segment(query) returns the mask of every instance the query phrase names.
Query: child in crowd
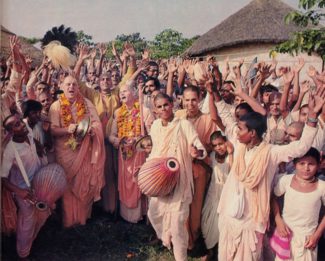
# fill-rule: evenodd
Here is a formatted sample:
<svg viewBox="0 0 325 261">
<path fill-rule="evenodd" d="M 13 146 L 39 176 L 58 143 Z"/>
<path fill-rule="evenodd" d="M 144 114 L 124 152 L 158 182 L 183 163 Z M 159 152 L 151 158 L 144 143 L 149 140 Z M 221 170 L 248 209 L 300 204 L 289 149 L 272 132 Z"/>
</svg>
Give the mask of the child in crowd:
<svg viewBox="0 0 325 261">
<path fill-rule="evenodd" d="M 288 237 L 291 239 L 290 244 L 291 260 L 298 261 L 298 260 L 313 261 L 317 261 L 317 244 L 325 229 L 325 217 L 323 216 L 318 224 L 320 210 L 321 206 L 325 204 L 325 182 L 315 177 L 320 166 L 320 154 L 316 148 L 311 148 L 304 156 L 294 159 L 295 170 L 295 174 L 285 175 L 280 178 L 274 189 L 274 194 L 279 197 L 284 195 L 284 205 L 281 217 L 277 202 L 275 202 L 274 213 L 275 211 L 276 231 L 282 237 Z M 275 260 L 282 260 L 278 256 Z"/>
<path fill-rule="evenodd" d="M 230 170 L 233 159 L 233 151 L 234 149 L 232 144 L 228 142 L 226 136 L 223 136 L 220 131 L 216 131 L 211 134 L 210 139 L 210 143 L 213 150 L 210 156 L 211 164 L 213 171 L 212 173 L 210 185 L 208 189 L 204 205 L 202 212 L 202 224 L 201 222 L 203 236 L 205 240 L 206 245 L 209 250 L 207 258 L 209 259 L 212 258 L 213 260 L 216 258 L 217 244 L 219 240 L 218 218 L 219 214 L 218 215 L 217 210 L 223 186 L 227 178 L 228 174 Z"/>
</svg>

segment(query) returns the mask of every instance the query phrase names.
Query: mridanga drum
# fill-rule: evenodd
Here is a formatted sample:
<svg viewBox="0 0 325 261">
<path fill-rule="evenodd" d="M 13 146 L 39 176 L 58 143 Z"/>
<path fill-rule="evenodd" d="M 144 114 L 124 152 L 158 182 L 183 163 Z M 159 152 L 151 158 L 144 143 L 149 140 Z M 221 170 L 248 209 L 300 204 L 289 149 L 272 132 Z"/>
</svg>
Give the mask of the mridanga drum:
<svg viewBox="0 0 325 261">
<path fill-rule="evenodd" d="M 54 205 L 54 204 L 63 194 L 66 188 L 67 184 L 66 178 L 64 170 L 60 165 L 56 163 L 52 163 L 45 166 L 40 169 L 35 175 L 32 181 L 32 186 L 35 198 L 37 199 L 35 203 L 36 208 L 42 211 L 46 210 L 50 207 Z"/>
<path fill-rule="evenodd" d="M 143 194 L 152 197 L 158 197 L 166 196 L 172 193 L 178 181 L 179 177 L 179 164 L 176 158 L 156 158 L 146 161 L 140 169 L 138 176 L 138 183 L 139 187 Z"/>
</svg>

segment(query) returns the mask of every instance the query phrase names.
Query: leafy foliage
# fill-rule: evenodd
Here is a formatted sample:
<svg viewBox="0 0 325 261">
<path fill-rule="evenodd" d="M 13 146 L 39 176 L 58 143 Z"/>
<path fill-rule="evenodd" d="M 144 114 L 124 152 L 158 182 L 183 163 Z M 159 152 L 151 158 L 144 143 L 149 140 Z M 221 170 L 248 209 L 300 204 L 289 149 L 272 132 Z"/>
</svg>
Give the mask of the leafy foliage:
<svg viewBox="0 0 325 261">
<path fill-rule="evenodd" d="M 21 37 L 23 39 L 28 43 L 33 45 L 34 44 L 40 41 L 41 39 L 40 38 L 32 37 L 31 38 Z"/>
<path fill-rule="evenodd" d="M 155 59 L 160 58 L 168 58 L 172 56 L 176 56 L 181 54 L 188 48 L 192 45 L 193 41 L 197 39 L 200 36 L 196 36 L 190 39 L 183 37 L 182 33 L 172 29 L 165 29 L 160 33 L 155 36 L 153 41 L 148 41 L 138 33 L 134 33 L 127 35 L 124 34 L 116 36 L 115 40 L 108 43 L 108 47 L 107 56 L 113 59 L 112 48 L 112 43 L 114 42 L 116 50 L 121 54 L 123 50 L 123 45 L 127 42 L 131 43 L 134 47 L 137 54 L 140 58 L 142 52 L 146 49 L 150 49 L 151 57 Z"/>
<path fill-rule="evenodd" d="M 134 33 L 127 35 L 124 34 L 116 36 L 115 40 L 114 41 L 110 41 L 108 44 L 108 49 L 107 56 L 112 58 L 113 57 L 112 50 L 112 42 L 114 42 L 116 50 L 120 53 L 122 53 L 124 43 L 128 42 L 132 44 L 134 47 L 137 54 L 137 55 L 141 55 L 142 51 L 148 47 L 148 42 L 143 36 L 142 38 L 139 32 L 135 33 Z"/>
<path fill-rule="evenodd" d="M 271 53 L 275 51 L 282 53 L 298 54 L 300 52 L 304 52 L 310 55 L 314 52 L 321 56 L 322 60 L 325 61 L 325 27 L 318 27 L 320 28 L 306 29 L 300 32 L 296 32 L 292 35 L 291 39 L 287 41 L 276 46 L 271 52 Z M 285 18 L 285 22 L 287 23 L 293 22 L 297 25 L 303 28 L 310 26 L 318 26 L 325 17 L 324 9 L 325 5 L 325 0 L 299 0 L 299 7 L 304 9 L 305 12 L 294 11 L 289 13 Z"/>
<path fill-rule="evenodd" d="M 79 43 L 82 43 L 92 46 L 94 45 L 94 42 L 92 40 L 92 36 L 87 34 L 82 30 L 81 30 L 77 32 L 77 38 Z"/>
<path fill-rule="evenodd" d="M 152 54 L 153 58 L 168 58 L 172 56 L 177 56 L 183 53 L 186 49 L 190 47 L 195 39 L 198 37 L 194 37 L 190 39 L 186 38 L 183 37 L 182 33 L 172 29 L 165 29 L 160 33 L 156 35 L 153 42 L 152 41 L 151 46 Z"/>
</svg>

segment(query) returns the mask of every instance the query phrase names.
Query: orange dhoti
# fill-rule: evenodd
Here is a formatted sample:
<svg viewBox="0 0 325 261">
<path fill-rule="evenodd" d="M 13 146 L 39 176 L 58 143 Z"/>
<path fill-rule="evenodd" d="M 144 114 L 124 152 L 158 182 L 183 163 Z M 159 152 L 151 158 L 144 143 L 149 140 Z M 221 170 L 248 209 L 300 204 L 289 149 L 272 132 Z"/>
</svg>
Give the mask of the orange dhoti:
<svg viewBox="0 0 325 261">
<path fill-rule="evenodd" d="M 193 171 L 194 189 L 193 199 L 190 208 L 189 224 L 190 234 L 190 239 L 189 246 L 191 247 L 199 237 L 201 230 L 201 215 L 205 196 L 206 192 L 209 182 L 211 174 L 207 167 L 203 167 L 202 163 L 203 164 L 209 165 L 206 163 L 207 157 L 206 160 L 199 161 L 203 163 L 193 162 L 192 167 Z"/>
</svg>

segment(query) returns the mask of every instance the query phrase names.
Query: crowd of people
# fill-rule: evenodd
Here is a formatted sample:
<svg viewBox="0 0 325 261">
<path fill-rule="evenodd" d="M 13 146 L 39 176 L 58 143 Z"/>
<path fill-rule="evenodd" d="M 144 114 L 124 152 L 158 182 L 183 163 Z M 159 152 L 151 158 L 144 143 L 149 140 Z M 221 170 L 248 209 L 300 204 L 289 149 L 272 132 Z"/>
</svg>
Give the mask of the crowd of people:
<svg viewBox="0 0 325 261">
<path fill-rule="evenodd" d="M 124 43 L 122 53 L 118 53 L 113 44 L 113 59 L 106 58 L 107 46 L 102 44 L 92 48 L 82 43 L 76 46 L 76 62 L 68 68 L 58 68 L 45 55 L 42 63 L 34 68 L 32 58 L 24 54 L 17 36 L 10 39 L 11 55 L 1 61 L 2 180 L 2 233 L 17 232 L 17 252 L 20 258 L 28 257 L 33 241 L 56 205 L 52 203 L 44 212 L 35 207 L 35 194 L 28 184 L 42 167 L 55 163 L 63 167 L 67 183 L 62 199 L 62 223 L 66 228 L 85 224 L 91 216 L 93 203 L 99 200 L 104 211 L 118 214 L 127 222 L 136 223 L 147 217 L 157 236 L 164 246 L 172 249 L 175 260 L 187 260 L 188 251 L 195 249 L 198 245 L 207 249 L 204 260 L 261 260 L 266 244 L 271 246 L 275 260 L 317 260 L 317 245 L 325 231 L 325 218 L 320 210 L 325 203 L 325 183 L 322 179 L 325 168 L 325 71 L 317 71 L 312 65 L 307 68 L 308 80 L 300 81 L 300 71 L 306 64 L 301 57 L 290 67 L 279 67 L 275 58 L 269 63 L 261 62 L 252 64 L 248 61 L 216 61 L 212 55 L 204 58 L 151 60 L 149 49 L 137 54 L 131 43 Z M 142 165 L 152 159 L 174 157 L 179 165 L 179 174 L 176 186 L 168 195 L 151 197 L 142 193 L 137 178 Z M 198 243 L 203 237 L 204 247 Z"/>
</svg>

